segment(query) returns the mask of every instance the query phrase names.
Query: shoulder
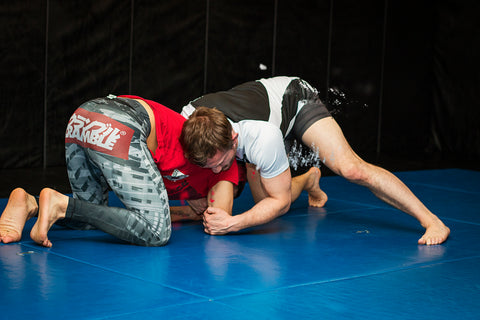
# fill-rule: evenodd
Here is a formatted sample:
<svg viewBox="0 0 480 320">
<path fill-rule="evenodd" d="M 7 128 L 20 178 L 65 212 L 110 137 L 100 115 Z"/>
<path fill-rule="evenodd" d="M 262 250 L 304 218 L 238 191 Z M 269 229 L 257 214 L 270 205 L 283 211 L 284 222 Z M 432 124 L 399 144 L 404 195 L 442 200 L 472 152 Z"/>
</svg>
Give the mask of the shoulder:
<svg viewBox="0 0 480 320">
<path fill-rule="evenodd" d="M 238 122 L 241 128 L 245 154 L 247 158 L 251 163 L 256 165 L 262 177 L 269 178 L 276 176 L 288 168 L 288 159 L 286 155 L 284 143 L 282 134 L 279 128 L 272 124 L 264 121 L 245 120 L 245 121 Z"/>
</svg>

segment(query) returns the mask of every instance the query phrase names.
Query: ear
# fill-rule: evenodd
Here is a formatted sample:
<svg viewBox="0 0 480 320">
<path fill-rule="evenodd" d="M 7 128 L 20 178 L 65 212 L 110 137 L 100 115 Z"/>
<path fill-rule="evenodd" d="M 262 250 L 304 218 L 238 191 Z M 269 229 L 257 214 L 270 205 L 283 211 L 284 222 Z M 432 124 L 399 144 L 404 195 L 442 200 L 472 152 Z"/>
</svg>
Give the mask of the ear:
<svg viewBox="0 0 480 320">
<path fill-rule="evenodd" d="M 238 135 L 238 133 L 236 133 L 232 128 L 232 140 L 233 140 L 237 139 Z"/>
</svg>

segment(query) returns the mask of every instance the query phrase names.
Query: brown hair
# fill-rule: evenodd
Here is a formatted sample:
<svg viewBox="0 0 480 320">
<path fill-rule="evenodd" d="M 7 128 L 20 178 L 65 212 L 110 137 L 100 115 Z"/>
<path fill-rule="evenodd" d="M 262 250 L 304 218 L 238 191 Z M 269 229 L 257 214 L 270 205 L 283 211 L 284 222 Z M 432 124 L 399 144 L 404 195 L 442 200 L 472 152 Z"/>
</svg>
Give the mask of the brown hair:
<svg viewBox="0 0 480 320">
<path fill-rule="evenodd" d="M 198 107 L 184 123 L 179 140 L 182 146 L 186 158 L 191 162 L 202 167 L 205 166 L 208 159 L 214 157 L 218 151 L 227 151 L 233 148 L 232 127 L 225 115 L 220 111 L 214 108 Z"/>
</svg>

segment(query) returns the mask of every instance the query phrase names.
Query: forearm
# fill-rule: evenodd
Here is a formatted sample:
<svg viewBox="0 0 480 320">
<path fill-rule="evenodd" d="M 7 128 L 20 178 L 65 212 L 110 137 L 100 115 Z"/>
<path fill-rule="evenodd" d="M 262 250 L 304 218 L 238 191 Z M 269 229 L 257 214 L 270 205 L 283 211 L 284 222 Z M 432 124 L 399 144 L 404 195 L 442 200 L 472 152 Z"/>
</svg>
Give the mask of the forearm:
<svg viewBox="0 0 480 320">
<path fill-rule="evenodd" d="M 291 179 L 289 169 L 275 178 L 261 180 L 266 196 L 249 210 L 241 214 L 233 216 L 221 209 L 210 207 L 204 212 L 204 224 L 206 233 L 214 235 L 221 235 L 266 223 L 285 213 L 289 210 L 291 201 L 291 192 L 290 187 Z"/>
<path fill-rule="evenodd" d="M 232 215 L 232 211 L 234 199 L 233 200 L 234 187 L 232 183 L 227 181 L 219 181 L 209 192 L 207 198 L 208 206 L 222 209 L 230 215 Z"/>
<path fill-rule="evenodd" d="M 232 224 L 230 228 L 229 232 L 239 231 L 247 228 L 267 223 L 284 214 L 290 209 L 290 203 L 289 199 L 281 200 L 269 197 L 266 197 L 249 210 L 241 214 L 236 215 L 232 217 Z"/>
<path fill-rule="evenodd" d="M 202 219 L 202 215 L 196 214 L 194 210 L 189 206 L 171 206 L 170 209 L 171 222 L 185 221 L 188 220 L 200 220 Z"/>
<path fill-rule="evenodd" d="M 261 187 L 256 188 L 263 190 L 263 198 L 259 201 L 249 210 L 239 215 L 234 216 L 235 226 L 232 228 L 236 231 L 255 226 L 267 223 L 287 212 L 289 210 L 291 202 L 291 179 L 290 170 L 288 169 L 281 174 L 273 178 L 267 179 L 261 177 L 260 180 Z"/>
</svg>

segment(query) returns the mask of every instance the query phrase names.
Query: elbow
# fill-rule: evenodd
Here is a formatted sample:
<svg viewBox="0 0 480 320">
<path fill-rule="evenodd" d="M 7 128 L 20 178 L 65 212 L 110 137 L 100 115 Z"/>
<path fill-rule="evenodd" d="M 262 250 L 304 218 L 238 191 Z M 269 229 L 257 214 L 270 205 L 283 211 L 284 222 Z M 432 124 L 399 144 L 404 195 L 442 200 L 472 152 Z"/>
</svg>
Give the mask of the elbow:
<svg viewBox="0 0 480 320">
<path fill-rule="evenodd" d="M 289 211 L 291 204 L 291 200 L 287 200 L 289 201 L 284 201 L 284 202 L 281 209 L 280 210 L 280 215 L 283 215 Z"/>
</svg>

